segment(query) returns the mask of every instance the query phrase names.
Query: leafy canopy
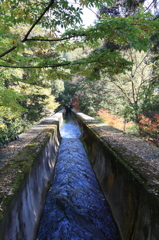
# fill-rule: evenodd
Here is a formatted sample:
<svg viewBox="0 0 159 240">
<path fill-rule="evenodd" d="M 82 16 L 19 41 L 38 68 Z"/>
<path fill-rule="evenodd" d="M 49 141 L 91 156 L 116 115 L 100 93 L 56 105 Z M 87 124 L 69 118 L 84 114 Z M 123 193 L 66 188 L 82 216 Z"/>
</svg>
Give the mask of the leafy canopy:
<svg viewBox="0 0 159 240">
<path fill-rule="evenodd" d="M 110 72 L 112 68 L 115 74 L 124 70 L 124 68 L 130 67 L 131 63 L 122 58 L 119 51 L 104 51 L 96 52 L 90 57 L 75 61 L 62 61 L 59 55 L 56 55 L 57 52 L 66 52 L 80 47 L 84 44 L 93 48 L 101 45 L 101 40 L 106 39 L 117 44 L 124 45 L 128 45 L 133 48 L 140 51 L 142 50 L 146 51 L 149 45 L 151 35 L 159 29 L 158 19 L 152 21 L 152 17 L 150 13 L 146 13 L 142 8 L 132 16 L 131 15 L 126 18 L 118 17 L 111 17 L 108 15 L 104 15 L 95 25 L 88 28 L 81 27 L 82 19 L 81 21 L 82 7 L 84 6 L 91 7 L 95 6 L 99 8 L 103 3 L 105 1 L 80 0 L 78 5 L 69 4 L 69 1 L 65 0 L 55 1 L 57 0 L 46 1 L 36 0 L 28 0 L 24 1 L 20 0 L 2 0 L 0 8 L 1 14 L 0 19 L 1 23 L 0 38 L 1 42 L 0 47 L 0 67 L 17 68 L 41 69 L 62 67 L 64 66 L 77 65 L 96 64 L 100 60 L 100 64 L 99 68 L 105 68 Z M 29 54 L 30 51 L 34 51 L 34 57 Z M 113 1 L 108 0 L 107 4 L 113 4 Z M 42 31 L 37 31 L 37 28 L 42 28 Z M 63 34 L 62 28 L 67 29 Z M 112 67 L 112 62 L 116 61 L 114 65 Z M 23 31 L 21 31 L 21 26 L 23 26 Z M 43 51 L 48 48 L 47 52 Z"/>
</svg>

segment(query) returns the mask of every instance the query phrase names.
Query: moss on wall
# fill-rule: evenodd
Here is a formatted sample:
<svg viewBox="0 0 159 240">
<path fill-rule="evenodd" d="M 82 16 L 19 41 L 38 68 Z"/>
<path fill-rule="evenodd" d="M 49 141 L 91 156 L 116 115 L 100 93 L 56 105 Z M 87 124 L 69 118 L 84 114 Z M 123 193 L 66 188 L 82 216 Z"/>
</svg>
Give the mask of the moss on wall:
<svg viewBox="0 0 159 240">
<path fill-rule="evenodd" d="M 13 200 L 16 194 L 21 190 L 25 183 L 26 179 L 29 174 L 32 167 L 35 163 L 35 161 L 37 165 L 37 160 L 46 145 L 57 130 L 58 126 L 58 122 L 54 122 L 54 123 L 44 130 L 34 139 L 25 147 L 10 161 L 0 170 L 0 182 L 1 186 L 0 199 L 0 225 L 2 225 L 5 220 L 5 217 L 11 209 L 11 203 Z"/>
</svg>

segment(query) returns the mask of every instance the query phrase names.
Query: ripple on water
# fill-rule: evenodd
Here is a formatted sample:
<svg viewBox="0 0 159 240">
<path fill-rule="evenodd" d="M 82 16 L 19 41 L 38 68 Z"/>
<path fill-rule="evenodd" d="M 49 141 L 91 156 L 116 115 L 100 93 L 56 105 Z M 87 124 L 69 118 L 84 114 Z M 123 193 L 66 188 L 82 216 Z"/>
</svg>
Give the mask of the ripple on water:
<svg viewBox="0 0 159 240">
<path fill-rule="evenodd" d="M 98 183 L 90 165 L 86 154 L 82 144 L 78 137 L 80 136 L 80 132 L 76 125 L 71 123 L 67 124 L 62 127 L 64 128 L 60 131 L 67 134 L 63 137 L 59 151 L 58 160 L 56 164 L 54 180 L 52 185 L 48 192 L 42 218 L 39 227 L 37 238 L 39 240 L 105 240 L 118 240 L 120 239 L 118 231 L 110 213 L 109 208 L 99 187 Z M 67 137 L 71 135 L 76 137 Z M 69 134 L 65 132 L 69 130 Z M 75 135 L 72 134 L 75 130 Z"/>
<path fill-rule="evenodd" d="M 72 119 L 71 121 L 64 123 L 61 128 L 60 131 L 62 138 L 79 138 L 81 134 L 81 133 L 78 126 L 76 124 Z"/>
</svg>

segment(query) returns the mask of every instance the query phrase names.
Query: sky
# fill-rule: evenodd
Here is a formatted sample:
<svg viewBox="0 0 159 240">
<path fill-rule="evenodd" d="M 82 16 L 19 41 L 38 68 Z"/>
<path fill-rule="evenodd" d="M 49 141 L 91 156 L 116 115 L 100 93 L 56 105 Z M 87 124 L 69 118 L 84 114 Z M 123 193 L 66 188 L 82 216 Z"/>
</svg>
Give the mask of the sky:
<svg viewBox="0 0 159 240">
<path fill-rule="evenodd" d="M 96 19 L 96 15 L 90 10 L 87 8 L 83 8 L 83 14 L 82 18 L 84 23 L 83 23 L 86 27 L 94 24 L 94 20 Z M 97 9 L 95 8 L 91 8 L 96 14 Z"/>
<path fill-rule="evenodd" d="M 154 1 L 150 0 L 146 0 L 144 3 L 144 7 L 147 7 L 145 8 L 149 7 L 149 11 L 150 10 L 152 14 L 158 14 L 159 12 L 159 0 Z M 154 8 L 155 5 L 156 8 Z"/>
<path fill-rule="evenodd" d="M 83 9 L 83 14 L 82 18 L 84 23 L 83 23 L 86 27 L 92 25 L 93 25 L 93 23 L 96 18 L 95 12 L 96 14 L 97 8 L 94 8 L 92 7 L 89 9 L 85 7 Z M 70 0 L 70 1 L 68 0 L 69 4 L 74 5 L 74 7 L 76 6 L 81 7 L 78 1 L 79 0 L 74 1 L 76 0 Z M 94 11 L 95 13 L 93 13 Z"/>
</svg>

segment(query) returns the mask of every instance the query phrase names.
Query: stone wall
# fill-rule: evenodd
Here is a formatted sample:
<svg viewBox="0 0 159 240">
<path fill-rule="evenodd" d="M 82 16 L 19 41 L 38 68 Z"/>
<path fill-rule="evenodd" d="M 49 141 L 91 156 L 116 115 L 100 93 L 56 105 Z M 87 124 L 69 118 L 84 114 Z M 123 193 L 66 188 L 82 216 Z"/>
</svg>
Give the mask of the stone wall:
<svg viewBox="0 0 159 240">
<path fill-rule="evenodd" d="M 123 240 L 159 240 L 159 149 L 137 138 L 130 136 L 128 136 L 121 131 L 100 122 L 86 115 L 73 110 L 74 115 L 80 126 L 82 133 L 81 139 L 89 156 L 90 162 L 92 166 L 105 197 L 110 206 L 113 215 Z"/>
<path fill-rule="evenodd" d="M 3 186 L 0 195 L 0 240 L 31 240 L 35 239 L 36 232 L 38 225 L 41 216 L 46 194 L 50 184 L 50 180 L 53 178 L 54 168 L 56 161 L 57 153 L 60 142 L 60 138 L 59 127 L 62 123 L 64 110 L 58 113 L 40 123 L 43 125 L 43 130 L 37 136 L 0 170 L 0 186 Z"/>
</svg>

